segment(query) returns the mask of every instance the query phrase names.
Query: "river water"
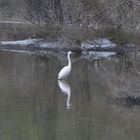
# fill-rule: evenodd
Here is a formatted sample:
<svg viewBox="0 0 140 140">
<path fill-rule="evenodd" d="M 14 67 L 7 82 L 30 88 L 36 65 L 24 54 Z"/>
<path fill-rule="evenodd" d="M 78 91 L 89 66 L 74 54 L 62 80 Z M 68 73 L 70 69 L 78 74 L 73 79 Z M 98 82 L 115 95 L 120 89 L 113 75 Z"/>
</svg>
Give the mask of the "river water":
<svg viewBox="0 0 140 140">
<path fill-rule="evenodd" d="M 1 51 L 0 54 L 0 137 L 4 140 L 136 140 L 140 139 L 140 109 L 139 105 L 128 105 L 123 102 L 116 102 L 116 97 L 113 92 L 117 89 L 112 90 L 113 86 L 121 87 L 121 85 L 115 84 L 119 81 L 114 81 L 111 74 L 121 77 L 130 72 L 131 70 L 131 64 L 124 65 L 121 59 L 116 57 L 96 59 L 87 61 L 80 56 L 72 56 L 72 71 L 68 80 L 66 81 L 57 81 L 57 75 L 61 68 L 67 63 L 65 55 L 58 54 L 56 55 L 50 55 L 43 57 L 33 55 L 16 53 L 14 52 L 5 52 Z"/>
</svg>

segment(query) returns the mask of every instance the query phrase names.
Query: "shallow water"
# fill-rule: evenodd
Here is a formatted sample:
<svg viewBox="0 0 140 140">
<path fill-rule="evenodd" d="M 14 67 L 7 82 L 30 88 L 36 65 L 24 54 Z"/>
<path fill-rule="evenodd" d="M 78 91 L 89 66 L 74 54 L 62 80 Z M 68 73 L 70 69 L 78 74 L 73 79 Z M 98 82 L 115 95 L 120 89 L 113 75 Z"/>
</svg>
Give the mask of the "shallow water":
<svg viewBox="0 0 140 140">
<path fill-rule="evenodd" d="M 1 139 L 20 140 L 113 140 L 136 140 L 140 139 L 140 110 L 139 106 L 128 106 L 122 103 L 116 103 L 110 93 L 110 89 L 108 86 L 108 79 L 105 78 L 108 73 L 105 73 L 106 69 L 111 69 L 111 71 L 120 75 L 124 72 L 131 70 L 125 67 L 121 60 L 116 58 L 104 58 L 104 59 L 88 61 L 79 56 L 72 56 L 72 71 L 68 81 L 57 81 L 57 75 L 59 71 L 67 62 L 64 60 L 65 56 L 58 55 L 42 57 L 25 54 L 21 54 L 13 52 L 0 52 L 0 133 Z"/>
</svg>

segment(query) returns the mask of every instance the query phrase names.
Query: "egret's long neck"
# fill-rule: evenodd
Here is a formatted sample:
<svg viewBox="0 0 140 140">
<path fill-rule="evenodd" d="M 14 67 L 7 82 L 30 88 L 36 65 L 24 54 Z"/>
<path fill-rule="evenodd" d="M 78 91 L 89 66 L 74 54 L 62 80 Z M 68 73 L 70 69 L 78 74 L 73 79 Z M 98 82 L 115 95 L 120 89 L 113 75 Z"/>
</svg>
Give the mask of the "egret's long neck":
<svg viewBox="0 0 140 140">
<path fill-rule="evenodd" d="M 69 53 L 67 59 L 68 57 L 68 66 L 71 67 L 71 62 L 70 55 Z"/>
</svg>

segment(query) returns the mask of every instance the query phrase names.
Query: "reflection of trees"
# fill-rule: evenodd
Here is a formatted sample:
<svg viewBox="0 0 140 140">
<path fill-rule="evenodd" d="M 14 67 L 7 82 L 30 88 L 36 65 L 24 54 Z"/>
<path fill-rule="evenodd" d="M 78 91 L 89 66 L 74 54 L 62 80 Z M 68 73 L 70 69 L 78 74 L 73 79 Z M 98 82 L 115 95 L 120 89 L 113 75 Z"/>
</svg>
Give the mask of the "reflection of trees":
<svg viewBox="0 0 140 140">
<path fill-rule="evenodd" d="M 136 136 L 139 130 L 139 124 L 136 123 L 139 122 L 139 111 L 134 109 L 134 110 L 129 108 L 111 104 L 106 103 L 105 99 L 108 92 L 113 90 L 117 87 L 116 92 L 117 92 L 125 85 L 122 85 L 125 79 L 133 77 L 135 75 L 130 75 L 135 68 L 131 63 L 131 59 L 125 58 L 126 60 L 113 58 L 109 60 L 107 59 L 99 60 L 98 64 L 98 69 L 93 67 L 94 61 L 90 63 L 84 60 L 75 65 L 76 69 L 71 72 L 77 80 L 74 83 L 72 87 L 73 95 L 73 106 L 77 114 L 75 119 L 76 121 L 76 128 L 78 135 L 77 139 L 90 139 L 88 140 L 97 139 L 106 139 L 104 140 L 113 139 L 116 137 L 119 139 L 128 139 L 131 137 L 132 139 L 136 139 L 140 136 Z M 88 84 L 86 85 L 83 84 L 88 82 Z M 80 65 L 83 65 L 82 69 Z M 118 93 L 116 96 L 120 95 Z M 120 84 L 121 79 L 122 83 Z"/>
<path fill-rule="evenodd" d="M 139 114 L 139 108 L 127 108 L 127 107 L 109 103 L 106 101 L 108 90 L 111 82 L 112 86 L 111 90 L 116 86 L 119 88 L 124 85 L 117 85 L 121 82 L 120 77 L 124 76 L 125 80 L 134 76 L 133 71 L 138 65 L 129 66 L 129 71 L 125 64 L 126 60 L 121 59 L 99 60 L 97 64 L 98 68 L 94 68 L 94 61 L 90 63 L 85 60 L 81 60 L 77 63 L 73 63 L 73 67 L 69 82 L 71 86 L 72 98 L 72 106 L 71 110 L 67 110 L 60 105 L 66 99 L 56 93 L 60 91 L 57 84 L 58 61 L 55 57 L 41 58 L 25 55 L 21 55 L 10 53 L 0 53 L 0 129 L 1 139 L 25 139 L 30 140 L 34 139 L 47 140 L 93 140 L 102 139 L 106 140 L 115 138 L 120 139 L 139 139 L 139 123 L 140 119 Z"/>
<path fill-rule="evenodd" d="M 52 57 L 50 58 L 39 59 L 39 58 L 31 56 L 11 53 L 6 53 L 2 52 L 0 56 L 0 81 L 1 85 L 0 86 L 1 90 L 0 99 L 1 99 L 0 106 L 0 124 L 1 138 L 6 139 L 10 137 L 10 139 L 25 139 L 34 140 L 38 139 L 42 140 L 47 138 L 49 140 L 55 139 L 55 134 L 56 116 L 57 101 L 55 92 L 57 83 L 56 79 L 57 75 L 57 63 L 56 59 Z"/>
<path fill-rule="evenodd" d="M 120 58 L 118 58 L 117 62 L 114 58 L 114 61 L 108 63 L 108 61 L 104 61 L 101 68 L 102 77 L 104 78 L 108 87 L 110 88 L 111 92 L 114 96 L 123 97 L 131 96 L 136 97 L 134 96 L 139 96 L 139 90 L 140 92 L 139 84 L 138 84 L 140 80 L 139 77 L 140 72 L 139 74 L 140 69 L 139 68 L 138 61 L 136 61 L 134 57 L 128 56 L 127 55 Z"/>
</svg>

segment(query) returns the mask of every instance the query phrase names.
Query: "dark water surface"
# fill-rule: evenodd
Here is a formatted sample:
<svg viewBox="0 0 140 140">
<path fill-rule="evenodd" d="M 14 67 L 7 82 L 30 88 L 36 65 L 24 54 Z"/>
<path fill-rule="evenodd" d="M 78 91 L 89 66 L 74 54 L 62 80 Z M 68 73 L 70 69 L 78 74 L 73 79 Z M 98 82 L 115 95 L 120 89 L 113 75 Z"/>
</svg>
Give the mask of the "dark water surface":
<svg viewBox="0 0 140 140">
<path fill-rule="evenodd" d="M 122 104 L 117 104 L 111 101 L 111 98 L 109 94 L 110 89 L 107 86 L 107 80 L 103 77 L 107 74 L 103 71 L 106 66 L 119 75 L 126 69 L 121 67 L 121 62 L 113 58 L 109 59 L 102 59 L 96 62 L 94 61 L 89 62 L 78 57 L 73 58 L 72 71 L 70 77 L 67 82 L 57 80 L 57 75 L 59 71 L 66 63 L 61 55 L 55 56 L 42 57 L 36 56 L 32 56 L 25 54 L 21 54 L 10 52 L 0 52 L 0 137 L 4 140 L 136 140 L 140 139 L 140 110 L 139 106 L 128 107 Z"/>
</svg>

